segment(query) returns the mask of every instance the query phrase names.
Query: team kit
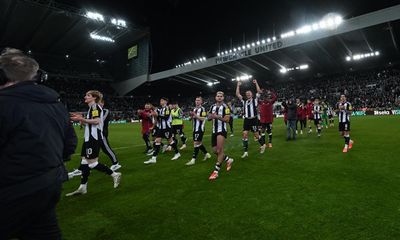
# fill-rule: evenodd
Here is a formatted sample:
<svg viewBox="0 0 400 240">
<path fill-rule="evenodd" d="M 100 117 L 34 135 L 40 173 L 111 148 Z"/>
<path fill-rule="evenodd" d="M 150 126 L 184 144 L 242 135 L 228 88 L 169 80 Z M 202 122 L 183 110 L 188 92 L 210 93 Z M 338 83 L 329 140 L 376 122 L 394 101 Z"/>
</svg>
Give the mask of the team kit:
<svg viewBox="0 0 400 240">
<path fill-rule="evenodd" d="M 84 140 L 81 151 L 81 162 L 79 168 L 69 172 L 69 179 L 81 175 L 81 184 L 77 190 L 65 196 L 71 196 L 87 193 L 88 178 L 92 168 L 111 176 L 116 189 L 119 185 L 122 174 L 117 171 L 121 166 L 108 141 L 108 124 L 110 120 L 109 110 L 103 108 L 104 104 L 102 93 L 95 90 L 87 91 L 84 99 L 89 108 L 85 117 L 80 114 L 71 114 L 71 120 L 80 122 L 84 127 Z M 190 166 L 195 165 L 201 151 L 204 162 L 212 157 L 203 142 L 206 121 L 212 121 L 211 138 L 211 148 L 216 157 L 216 162 L 208 180 L 214 180 L 218 178 L 223 164 L 229 172 L 235 160 L 224 151 L 224 146 L 228 136 L 228 123 L 231 127 L 232 136 L 233 114 L 232 104 L 226 104 L 224 92 L 218 91 L 215 96 L 215 103 L 207 110 L 203 105 L 203 97 L 195 97 L 195 106 L 190 112 L 190 119 L 192 127 L 193 151 L 192 158 L 185 165 Z M 163 97 L 160 100 L 160 105 L 156 108 L 149 103 L 145 104 L 144 108 L 137 111 L 142 124 L 141 133 L 146 147 L 145 154 L 151 157 L 144 164 L 156 164 L 158 155 L 167 151 L 174 151 L 174 155 L 171 160 L 177 160 L 181 157 L 180 150 L 187 148 L 187 137 L 184 132 L 184 114 L 177 103 L 169 103 L 167 98 Z M 240 92 L 241 82 L 237 82 L 236 94 L 242 109 L 243 127 L 242 132 L 243 152 L 242 159 L 249 157 L 249 132 L 251 132 L 259 147 L 260 154 L 264 153 L 266 148 L 272 148 L 272 128 L 274 117 L 273 107 L 278 97 L 273 91 L 261 89 L 256 80 L 252 80 L 256 90 L 255 94 L 250 90 L 246 90 L 244 98 Z M 327 128 L 328 120 L 331 127 L 334 123 L 333 116 L 335 111 L 338 116 L 339 130 L 344 139 L 345 144 L 342 152 L 347 153 L 353 146 L 354 141 L 350 139 L 350 118 L 352 111 L 352 106 L 347 100 L 345 95 L 341 95 L 334 112 L 333 108 L 324 106 L 318 99 L 303 104 L 297 99 L 297 112 L 296 133 L 297 135 L 297 123 L 300 123 L 300 133 L 302 135 L 308 121 L 309 129 L 308 133 L 312 133 L 312 124 L 317 128 L 317 137 L 320 137 L 324 124 Z M 108 167 L 98 161 L 100 149 L 110 158 L 112 166 Z M 181 147 L 177 146 L 181 141 Z"/>
</svg>

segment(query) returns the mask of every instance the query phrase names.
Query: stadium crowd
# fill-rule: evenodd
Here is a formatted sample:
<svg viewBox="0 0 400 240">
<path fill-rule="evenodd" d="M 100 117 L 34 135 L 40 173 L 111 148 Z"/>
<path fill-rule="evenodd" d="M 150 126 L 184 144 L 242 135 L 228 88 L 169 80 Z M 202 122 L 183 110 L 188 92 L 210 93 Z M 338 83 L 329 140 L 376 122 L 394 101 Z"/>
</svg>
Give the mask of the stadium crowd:
<svg viewBox="0 0 400 240">
<path fill-rule="evenodd" d="M 395 109 L 400 106 L 400 69 L 393 67 L 376 70 L 372 70 L 342 74 L 318 78 L 306 79 L 294 82 L 294 81 L 275 83 L 271 87 L 266 86 L 278 94 L 278 102 L 283 102 L 287 99 L 292 98 L 299 98 L 305 101 L 317 97 L 323 99 L 333 107 L 336 103 L 338 98 L 342 93 L 346 94 L 352 103 L 355 109 L 361 109 L 382 110 Z M 146 102 L 157 104 L 158 96 L 153 97 L 145 96 L 118 96 L 112 89 L 109 81 L 99 81 L 75 79 L 67 79 L 59 77 L 51 77 L 46 84 L 59 92 L 71 112 L 84 112 L 86 108 L 83 98 L 83 94 L 90 89 L 96 89 L 104 93 L 106 105 L 112 112 L 112 118 L 115 120 L 134 120 L 138 119 L 137 110 L 143 107 Z M 184 112 L 184 116 L 188 116 L 193 104 L 194 99 L 181 97 L 173 100 L 177 101 Z M 241 106 L 233 93 L 227 92 L 226 101 L 232 101 L 232 106 Z M 209 107 L 213 102 L 214 98 L 213 94 L 208 96 L 203 96 L 205 108 Z M 235 107 L 235 114 L 240 116 L 241 112 L 240 107 Z M 259 78 L 259 82 L 262 83 L 264 79 Z M 82 92 L 82 94 L 75 94 L 78 92 Z"/>
</svg>

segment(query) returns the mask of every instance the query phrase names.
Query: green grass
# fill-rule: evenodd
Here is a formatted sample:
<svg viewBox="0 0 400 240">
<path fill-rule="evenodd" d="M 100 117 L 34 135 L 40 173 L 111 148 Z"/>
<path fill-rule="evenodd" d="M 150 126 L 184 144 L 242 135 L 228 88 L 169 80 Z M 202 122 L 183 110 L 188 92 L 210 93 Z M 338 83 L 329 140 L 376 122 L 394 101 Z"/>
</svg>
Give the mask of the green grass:
<svg viewBox="0 0 400 240">
<path fill-rule="evenodd" d="M 356 141 L 354 147 L 347 155 L 341 152 L 344 142 L 336 127 L 324 130 L 319 140 L 314 132 L 310 135 L 299 135 L 297 142 L 286 142 L 283 119 L 275 119 L 273 134 L 273 147 L 261 155 L 257 152 L 259 144 L 249 140 L 249 158 L 242 161 L 241 120 L 235 120 L 235 137 L 228 138 L 225 151 L 236 160 L 229 174 L 223 168 L 217 181 L 211 182 L 207 179 L 213 169 L 215 157 L 206 162 L 198 161 L 193 167 L 186 167 L 185 163 L 190 160 L 193 148 L 190 139 L 187 149 L 182 151 L 183 157 L 177 161 L 171 161 L 172 153 L 160 154 L 156 165 L 147 166 L 142 163 L 150 157 L 143 155 L 144 145 L 140 135 L 139 124 L 115 125 L 110 126 L 110 141 L 122 165 L 122 183 L 118 189 L 112 189 L 112 178 L 93 170 L 88 183 L 88 194 L 70 198 L 62 197 L 58 207 L 58 216 L 65 240 L 94 239 L 256 239 L 400 239 L 400 172 L 399 117 L 353 117 L 351 137 Z M 79 177 L 64 184 L 63 196 L 79 186 Z M 74 155 L 73 160 L 67 164 L 70 170 L 79 166 L 79 155 Z M 209 125 L 204 140 L 206 148 L 211 151 Z M 101 154 L 100 162 L 110 164 L 109 158 Z M 186 123 L 186 134 L 190 135 L 190 125 Z M 77 130 L 77 134 L 82 135 L 83 131 Z M 204 156 L 200 152 L 199 159 Z"/>
</svg>

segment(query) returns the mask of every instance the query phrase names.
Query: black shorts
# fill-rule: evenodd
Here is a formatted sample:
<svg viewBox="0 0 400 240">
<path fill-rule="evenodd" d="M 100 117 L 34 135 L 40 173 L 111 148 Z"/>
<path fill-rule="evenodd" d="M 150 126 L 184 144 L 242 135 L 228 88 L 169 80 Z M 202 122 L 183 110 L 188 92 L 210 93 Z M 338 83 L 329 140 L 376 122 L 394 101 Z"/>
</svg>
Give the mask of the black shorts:
<svg viewBox="0 0 400 240">
<path fill-rule="evenodd" d="M 322 120 L 320 119 L 314 119 L 314 123 L 315 125 L 319 125 L 320 124 Z"/>
<path fill-rule="evenodd" d="M 268 133 L 272 131 L 272 123 L 260 123 L 260 126 L 263 132 L 266 130 Z"/>
<path fill-rule="evenodd" d="M 203 138 L 204 132 L 200 131 L 195 131 L 197 132 L 193 132 L 193 141 L 196 141 L 201 142 Z"/>
<path fill-rule="evenodd" d="M 83 142 L 81 152 L 81 156 L 86 158 L 87 159 L 94 159 L 99 157 L 99 155 L 101 144 L 102 139 L 97 140 L 93 138 L 90 138 L 88 142 Z"/>
<path fill-rule="evenodd" d="M 346 131 L 350 131 L 350 122 L 340 122 L 339 125 L 339 131 L 341 132 Z"/>
<path fill-rule="evenodd" d="M 172 125 L 172 133 L 177 135 L 181 135 L 183 132 L 183 125 Z"/>
<path fill-rule="evenodd" d="M 172 130 L 171 128 L 166 128 L 168 129 L 157 129 L 156 134 L 156 138 L 163 138 L 168 139 L 172 138 L 173 135 Z"/>
<path fill-rule="evenodd" d="M 212 146 L 213 147 L 217 146 L 217 136 L 220 135 L 225 137 L 226 140 L 227 136 L 227 133 L 225 132 L 222 132 L 218 133 L 213 133 L 211 138 L 211 142 Z"/>
<path fill-rule="evenodd" d="M 258 119 L 256 118 L 250 119 L 244 118 L 243 127 L 243 131 L 247 131 L 256 132 L 258 129 Z"/>
</svg>

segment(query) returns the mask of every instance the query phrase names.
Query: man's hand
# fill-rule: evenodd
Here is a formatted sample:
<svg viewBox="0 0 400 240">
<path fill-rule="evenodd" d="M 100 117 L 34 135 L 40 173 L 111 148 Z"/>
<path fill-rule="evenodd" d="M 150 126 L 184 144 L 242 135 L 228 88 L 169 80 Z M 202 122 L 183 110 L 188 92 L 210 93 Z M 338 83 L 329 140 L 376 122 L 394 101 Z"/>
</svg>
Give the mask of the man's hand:
<svg viewBox="0 0 400 240">
<path fill-rule="evenodd" d="M 218 115 L 214 113 L 210 113 L 212 114 L 209 114 L 208 119 L 215 119 L 219 116 Z"/>
<path fill-rule="evenodd" d="M 255 78 L 253 81 L 253 84 L 257 84 L 257 80 Z"/>
<path fill-rule="evenodd" d="M 82 115 L 74 113 L 71 113 L 70 118 L 72 121 L 78 121 L 82 122 L 84 118 L 83 119 Z"/>
<path fill-rule="evenodd" d="M 241 81 L 237 81 L 237 85 L 240 86 L 241 86 L 242 82 Z"/>
</svg>

